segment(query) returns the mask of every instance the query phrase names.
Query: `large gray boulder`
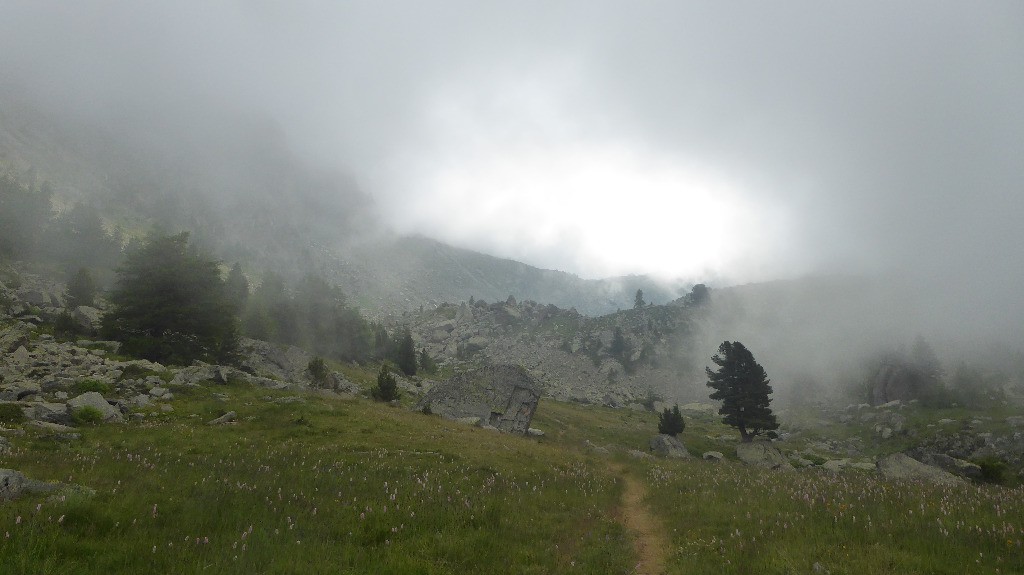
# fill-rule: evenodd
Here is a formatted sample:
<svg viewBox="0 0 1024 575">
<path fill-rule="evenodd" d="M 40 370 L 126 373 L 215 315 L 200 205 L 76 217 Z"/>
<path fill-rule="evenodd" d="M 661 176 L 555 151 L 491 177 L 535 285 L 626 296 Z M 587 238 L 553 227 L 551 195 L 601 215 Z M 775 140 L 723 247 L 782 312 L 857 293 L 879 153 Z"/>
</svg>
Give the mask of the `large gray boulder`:
<svg viewBox="0 0 1024 575">
<path fill-rule="evenodd" d="M 63 403 L 40 402 L 32 404 L 31 411 L 28 415 L 31 420 L 55 423 L 67 423 L 69 420 L 69 413 L 67 405 Z"/>
<path fill-rule="evenodd" d="M 760 467 L 775 469 L 790 469 L 792 466 L 788 459 L 773 445 L 769 442 L 765 441 L 753 441 L 751 442 L 743 442 L 737 445 L 736 449 L 737 457 L 743 462 L 749 465 Z"/>
<path fill-rule="evenodd" d="M 965 483 L 965 480 L 939 468 L 918 461 L 903 453 L 895 453 L 878 460 L 876 466 L 879 473 L 889 479 L 912 480 L 924 481 L 946 485 L 959 485 Z"/>
<path fill-rule="evenodd" d="M 20 322 L 6 328 L 0 327 L 0 353 L 9 353 L 29 343 L 31 334 L 31 328 Z"/>
<path fill-rule="evenodd" d="M 60 484 L 52 484 L 27 478 L 20 472 L 10 469 L 0 469 L 0 501 L 15 499 L 23 494 L 40 493 L 45 493 L 53 491 L 59 488 Z"/>
<path fill-rule="evenodd" d="M 539 384 L 523 367 L 508 365 L 490 366 L 459 374 L 432 387 L 417 404 L 416 409 L 430 412 L 451 419 L 478 417 L 481 423 L 492 426 L 504 432 L 520 434 L 526 434 L 540 398 Z"/>
<path fill-rule="evenodd" d="M 77 306 L 71 315 L 76 324 L 88 333 L 97 333 L 100 327 L 102 312 L 96 308 L 88 306 Z"/>
<path fill-rule="evenodd" d="M 242 370 L 254 375 L 295 383 L 304 382 L 308 383 L 310 379 L 308 371 L 309 362 L 313 358 L 309 353 L 297 347 L 277 344 L 246 338 L 241 338 L 239 348 L 243 359 L 241 363 Z"/>
<path fill-rule="evenodd" d="M 85 407 L 91 407 L 96 409 L 102 414 L 104 422 L 119 422 L 123 421 L 123 417 L 119 410 L 106 401 L 100 393 L 96 392 L 86 392 L 68 401 L 67 406 L 69 412 L 73 413 L 78 410 Z"/>
<path fill-rule="evenodd" d="M 649 444 L 650 450 L 657 455 L 669 458 L 688 459 L 692 457 L 683 444 L 676 438 L 670 435 L 664 434 L 660 434 L 651 438 Z"/>
<path fill-rule="evenodd" d="M 972 462 L 950 456 L 946 454 L 927 452 L 919 449 L 906 452 L 908 455 L 925 464 L 936 467 L 958 476 L 973 480 L 981 480 L 983 474 L 980 466 Z"/>
</svg>

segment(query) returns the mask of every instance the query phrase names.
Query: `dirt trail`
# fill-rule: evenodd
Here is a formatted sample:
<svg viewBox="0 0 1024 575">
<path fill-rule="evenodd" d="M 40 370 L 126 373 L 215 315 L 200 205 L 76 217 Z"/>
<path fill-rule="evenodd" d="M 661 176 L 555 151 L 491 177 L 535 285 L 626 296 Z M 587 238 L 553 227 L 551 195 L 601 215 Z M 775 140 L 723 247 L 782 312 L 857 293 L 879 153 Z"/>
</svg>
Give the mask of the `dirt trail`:
<svg viewBox="0 0 1024 575">
<path fill-rule="evenodd" d="M 634 477 L 622 466 L 615 465 L 611 468 L 621 477 L 624 483 L 624 490 L 620 510 L 620 520 L 634 535 L 634 544 L 639 562 L 633 572 L 637 575 L 662 575 L 665 571 L 667 554 L 670 544 L 662 523 L 652 515 L 644 502 L 646 495 L 646 486 Z"/>
</svg>

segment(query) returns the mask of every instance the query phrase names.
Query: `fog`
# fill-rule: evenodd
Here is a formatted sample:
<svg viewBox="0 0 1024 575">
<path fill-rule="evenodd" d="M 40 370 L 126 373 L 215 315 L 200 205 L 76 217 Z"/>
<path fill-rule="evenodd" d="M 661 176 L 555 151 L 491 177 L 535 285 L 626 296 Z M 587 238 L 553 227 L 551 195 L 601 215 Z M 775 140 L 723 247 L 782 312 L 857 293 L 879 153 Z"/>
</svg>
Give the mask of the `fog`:
<svg viewBox="0 0 1024 575">
<path fill-rule="evenodd" d="M 635 274 L 727 285 L 821 274 L 871 277 L 872 295 L 852 308 L 877 311 L 885 321 L 867 323 L 901 341 L 907 332 L 967 341 L 996 337 L 1021 342 L 1024 226 L 1024 5 L 1018 2 L 949 3 L 917 2 L 784 3 L 652 2 L 516 2 L 493 7 L 474 2 L 25 2 L 14 0 L 0 6 L 0 82 L 69 117 L 87 117 L 159 140 L 170 127 L 208 148 L 232 145 L 219 130 L 225 116 L 255 120 L 300 162 L 343 177 L 371 198 L 379 217 L 393 229 L 589 278 Z"/>
</svg>

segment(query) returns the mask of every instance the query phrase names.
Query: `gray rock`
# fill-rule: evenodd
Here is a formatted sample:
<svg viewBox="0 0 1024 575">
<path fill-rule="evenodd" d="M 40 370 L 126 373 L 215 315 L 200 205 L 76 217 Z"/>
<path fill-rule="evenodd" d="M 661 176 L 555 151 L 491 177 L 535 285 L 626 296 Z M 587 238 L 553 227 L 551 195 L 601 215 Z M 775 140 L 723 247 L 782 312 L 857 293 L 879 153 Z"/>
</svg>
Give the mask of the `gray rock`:
<svg viewBox="0 0 1024 575">
<path fill-rule="evenodd" d="M 19 497 L 24 494 L 46 493 L 51 492 L 59 488 L 60 484 L 52 484 L 27 478 L 20 472 L 10 469 L 0 469 L 0 500 L 11 500 Z"/>
<path fill-rule="evenodd" d="M 876 464 L 878 472 L 884 477 L 889 479 L 916 480 L 931 482 L 946 485 L 959 485 L 964 483 L 963 479 L 939 468 L 918 461 L 903 453 L 896 453 L 878 460 Z"/>
<path fill-rule="evenodd" d="M 535 379 L 521 367 L 508 365 L 495 365 L 459 374 L 435 385 L 421 398 L 415 409 L 421 411 L 426 410 L 449 419 L 457 419 L 467 417 L 477 417 L 485 423 L 505 432 L 523 434 L 527 432 L 540 397 L 539 387 Z"/>
<path fill-rule="evenodd" d="M 72 317 L 76 324 L 88 333 L 92 334 L 98 332 L 100 325 L 102 315 L 101 311 L 93 307 L 87 306 L 78 306 L 72 313 Z"/>
<path fill-rule="evenodd" d="M 527 435 L 531 437 L 545 437 L 545 432 L 539 429 L 535 428 L 529 428 L 527 431 Z"/>
<path fill-rule="evenodd" d="M 27 414 L 29 418 L 36 421 L 41 421 L 55 423 L 67 423 L 69 420 L 69 413 L 68 406 L 63 403 L 53 403 L 42 402 L 34 404 L 31 408 L 31 414 Z"/>
<path fill-rule="evenodd" d="M 293 346 L 278 345 L 263 341 L 246 338 L 241 338 L 239 348 L 243 358 L 241 364 L 242 370 L 250 374 L 290 382 L 309 382 L 308 366 L 312 356 L 303 350 Z"/>
<path fill-rule="evenodd" d="M 736 449 L 737 457 L 743 462 L 749 465 L 775 469 L 790 469 L 792 466 L 786 457 L 774 446 L 770 443 L 765 441 L 754 441 L 750 442 L 743 442 L 737 445 Z"/>
<path fill-rule="evenodd" d="M 75 431 L 75 428 L 58 423 L 39 421 L 31 421 L 26 423 L 26 427 L 31 427 L 45 432 L 56 433 L 70 433 Z"/>
<path fill-rule="evenodd" d="M 23 346 L 18 346 L 10 356 L 10 362 L 17 366 L 25 366 L 32 360 L 27 349 Z"/>
<path fill-rule="evenodd" d="M 635 449 L 631 449 L 627 451 L 627 455 L 634 458 L 639 459 L 649 459 L 653 457 L 648 453 Z"/>
<path fill-rule="evenodd" d="M 215 377 L 214 366 L 203 364 L 197 364 L 180 369 L 168 384 L 172 386 L 178 386 L 183 385 L 188 386 L 197 385 L 202 382 L 207 381 L 213 381 Z"/>
<path fill-rule="evenodd" d="M 716 451 L 707 451 L 702 454 L 702 459 L 706 461 L 717 462 L 724 460 L 724 454 L 720 452 Z"/>
<path fill-rule="evenodd" d="M 982 476 L 982 472 L 981 467 L 976 464 L 944 454 L 938 453 L 913 453 L 914 458 L 925 464 L 933 466 L 958 476 L 973 480 L 981 480 Z"/>
<path fill-rule="evenodd" d="M 676 438 L 670 435 L 664 434 L 660 434 L 651 438 L 649 442 L 650 450 L 657 455 L 669 458 L 688 459 L 692 458 L 690 454 L 682 443 Z"/>
<path fill-rule="evenodd" d="M 1024 416 L 1011 416 L 1006 418 L 1006 423 L 1012 427 L 1024 427 Z"/>
<path fill-rule="evenodd" d="M 155 386 L 149 390 L 149 395 L 153 397 L 159 398 L 165 396 L 169 391 L 167 388 Z"/>
<path fill-rule="evenodd" d="M 234 422 L 237 416 L 234 411 L 229 411 L 223 415 L 206 423 L 209 425 L 219 425 Z"/>
<path fill-rule="evenodd" d="M 87 392 L 67 401 L 67 409 L 72 413 L 84 407 L 91 407 L 97 409 L 102 415 L 105 422 L 120 422 L 124 420 L 119 410 L 114 407 L 98 392 Z"/>
</svg>

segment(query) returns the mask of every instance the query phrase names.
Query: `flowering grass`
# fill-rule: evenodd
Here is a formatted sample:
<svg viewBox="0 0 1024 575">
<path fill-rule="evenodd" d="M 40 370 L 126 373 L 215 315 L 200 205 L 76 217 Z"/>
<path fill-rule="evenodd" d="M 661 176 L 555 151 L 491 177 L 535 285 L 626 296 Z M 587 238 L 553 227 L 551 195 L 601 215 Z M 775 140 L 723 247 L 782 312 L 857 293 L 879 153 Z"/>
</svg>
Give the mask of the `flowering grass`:
<svg viewBox="0 0 1024 575">
<path fill-rule="evenodd" d="M 837 474 L 821 470 L 781 471 L 758 470 L 735 463 L 703 464 L 665 462 L 648 466 L 647 474 L 651 487 L 648 503 L 659 511 L 669 531 L 673 546 L 670 573 L 826 573 L 838 574 L 971 573 L 1024 573 L 1024 489 L 968 485 L 949 487 L 913 482 L 887 481 L 872 473 L 852 471 Z"/>
<path fill-rule="evenodd" d="M 267 391 L 229 388 L 230 400 L 223 405 L 211 396 L 221 388 L 193 389 L 170 416 L 149 416 L 142 422 L 82 429 L 82 439 L 68 443 L 42 437 L 16 437 L 14 454 L 2 463 L 36 479 L 82 484 L 96 490 L 96 495 L 33 496 L 0 505 L 0 560 L 3 573 L 455 573 L 478 572 L 537 573 L 629 573 L 632 556 L 630 538 L 612 517 L 621 490 L 615 478 L 580 457 L 524 438 L 501 435 L 361 400 L 310 398 L 305 402 L 279 404 L 266 401 Z M 203 423 L 228 407 L 238 412 L 237 425 L 211 427 Z"/>
<path fill-rule="evenodd" d="M 658 426 L 656 414 L 542 401 L 533 425 L 547 432 L 539 440 L 500 434 L 365 400 L 270 391 L 233 384 L 175 389 L 174 413 L 152 409 L 142 421 L 81 427 L 79 440 L 56 439 L 33 431 L 9 438 L 13 451 L 0 462 L 35 479 L 80 484 L 96 492 L 30 496 L 0 504 L 0 573 L 453 573 L 632 573 L 637 560 L 631 534 L 619 524 L 623 472 L 646 485 L 648 509 L 663 522 L 669 541 L 668 573 L 1024 573 L 1024 489 L 989 486 L 942 487 L 918 483 L 886 481 L 866 471 L 765 471 L 730 462 L 670 461 L 627 457 L 627 450 L 643 450 Z M 712 448 L 734 457 L 730 431 L 710 416 L 690 416 L 681 438 L 694 454 Z M 232 409 L 238 415 L 235 424 L 214 427 L 204 423 Z"/>
</svg>

